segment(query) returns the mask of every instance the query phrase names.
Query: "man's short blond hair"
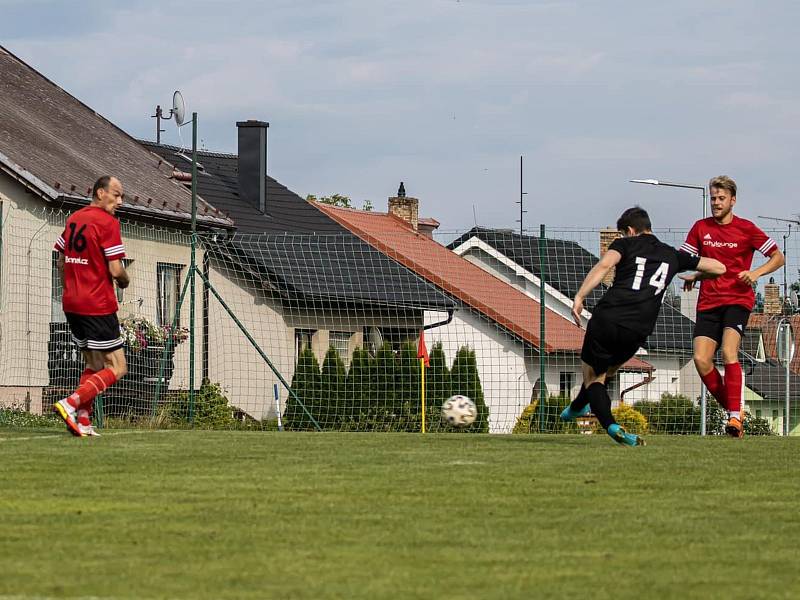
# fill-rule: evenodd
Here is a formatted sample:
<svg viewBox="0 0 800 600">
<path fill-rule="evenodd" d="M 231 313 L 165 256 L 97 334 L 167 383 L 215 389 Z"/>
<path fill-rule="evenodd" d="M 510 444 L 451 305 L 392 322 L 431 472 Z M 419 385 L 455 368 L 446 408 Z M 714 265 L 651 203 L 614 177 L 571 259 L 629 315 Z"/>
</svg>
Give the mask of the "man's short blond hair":
<svg viewBox="0 0 800 600">
<path fill-rule="evenodd" d="M 713 178 L 709 181 L 709 190 L 712 188 L 720 188 L 728 191 L 731 195 L 735 197 L 737 193 L 737 185 L 733 179 L 725 175 L 721 175 Z"/>
</svg>

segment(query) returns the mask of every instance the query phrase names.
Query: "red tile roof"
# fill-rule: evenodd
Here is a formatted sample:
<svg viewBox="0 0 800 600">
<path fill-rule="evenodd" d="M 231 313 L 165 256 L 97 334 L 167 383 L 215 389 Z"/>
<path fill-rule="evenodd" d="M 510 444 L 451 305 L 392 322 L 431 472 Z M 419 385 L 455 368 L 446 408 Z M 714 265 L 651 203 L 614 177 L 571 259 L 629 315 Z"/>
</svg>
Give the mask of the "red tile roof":
<svg viewBox="0 0 800 600">
<path fill-rule="evenodd" d="M 123 131 L 0 46 L 0 168 L 45 195 L 50 200 L 85 203 L 95 179 L 103 175 L 112 175 L 119 178 L 125 188 L 125 199 L 121 209 L 122 214 L 141 214 L 157 219 L 189 221 L 191 212 L 191 195 L 184 185 L 172 179 L 173 167 L 152 153 Z M 227 227 L 234 225 L 229 218 L 198 197 L 197 218 L 199 223 Z"/>
<path fill-rule="evenodd" d="M 413 230 L 409 223 L 397 216 L 385 213 L 338 208 L 327 205 L 316 204 L 317 208 L 327 214 L 374 247 L 518 336 L 536 347 L 540 347 L 540 304 L 534 299 L 456 254 L 432 239 Z M 545 351 L 550 352 L 578 352 L 582 346 L 583 330 L 554 311 L 547 309 L 545 316 Z M 630 370 L 653 370 L 651 365 L 635 358 L 624 366 Z"/>
</svg>

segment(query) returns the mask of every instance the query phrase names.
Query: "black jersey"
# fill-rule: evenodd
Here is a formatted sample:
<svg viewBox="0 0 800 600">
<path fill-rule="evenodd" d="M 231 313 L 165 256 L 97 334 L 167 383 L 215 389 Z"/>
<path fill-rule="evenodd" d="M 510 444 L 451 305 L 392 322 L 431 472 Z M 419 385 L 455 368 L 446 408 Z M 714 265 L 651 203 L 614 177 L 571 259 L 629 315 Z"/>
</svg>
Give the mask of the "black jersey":
<svg viewBox="0 0 800 600">
<path fill-rule="evenodd" d="M 610 245 L 609 250 L 615 250 L 621 254 L 621 259 L 617 265 L 613 285 L 606 292 L 593 311 L 593 318 L 601 315 L 606 319 L 622 327 L 633 330 L 647 337 L 652 331 L 658 316 L 664 293 L 676 274 L 683 271 L 696 269 L 700 258 L 678 250 L 660 241 L 653 234 L 642 234 L 637 236 L 618 238 Z"/>
</svg>

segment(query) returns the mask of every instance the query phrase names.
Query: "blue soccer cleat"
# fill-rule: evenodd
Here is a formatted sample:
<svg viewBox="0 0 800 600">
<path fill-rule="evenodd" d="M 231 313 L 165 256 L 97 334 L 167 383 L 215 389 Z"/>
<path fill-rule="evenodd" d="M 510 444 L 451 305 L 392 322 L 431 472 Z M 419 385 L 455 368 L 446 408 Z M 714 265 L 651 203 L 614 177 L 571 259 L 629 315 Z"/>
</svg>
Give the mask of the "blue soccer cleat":
<svg viewBox="0 0 800 600">
<path fill-rule="evenodd" d="M 619 444 L 629 446 L 646 446 L 644 439 L 637 435 L 628 433 L 618 424 L 612 424 L 609 428 L 607 432 L 612 439 Z"/>
<path fill-rule="evenodd" d="M 585 416 L 590 413 L 590 406 L 588 405 L 584 407 L 584 409 L 578 412 L 572 410 L 569 404 L 560 414 L 560 420 L 567 422 L 572 421 L 579 417 Z"/>
</svg>

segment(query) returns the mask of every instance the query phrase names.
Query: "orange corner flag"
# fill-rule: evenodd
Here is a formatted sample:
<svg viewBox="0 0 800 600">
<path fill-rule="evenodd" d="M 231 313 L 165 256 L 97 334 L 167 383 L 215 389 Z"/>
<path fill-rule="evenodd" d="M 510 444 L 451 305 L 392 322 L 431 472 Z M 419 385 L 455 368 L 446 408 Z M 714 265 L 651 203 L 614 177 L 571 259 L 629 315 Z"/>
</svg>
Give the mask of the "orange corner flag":
<svg viewBox="0 0 800 600">
<path fill-rule="evenodd" d="M 424 359 L 424 363 L 426 367 L 430 367 L 429 361 L 429 357 L 424 337 L 424 329 L 420 330 L 420 334 L 419 338 L 417 358 Z"/>
</svg>

